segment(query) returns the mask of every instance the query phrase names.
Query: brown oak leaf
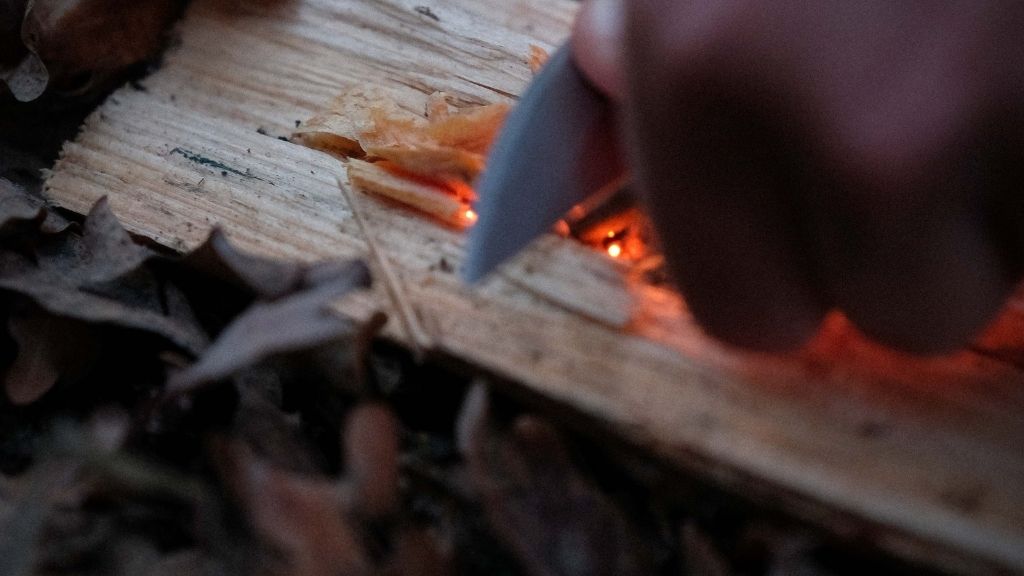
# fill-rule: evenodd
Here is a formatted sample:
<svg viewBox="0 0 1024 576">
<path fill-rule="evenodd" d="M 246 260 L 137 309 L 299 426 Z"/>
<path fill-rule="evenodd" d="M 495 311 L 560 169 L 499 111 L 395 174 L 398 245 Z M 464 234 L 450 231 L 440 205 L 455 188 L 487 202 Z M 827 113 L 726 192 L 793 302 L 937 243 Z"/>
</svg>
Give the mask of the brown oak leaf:
<svg viewBox="0 0 1024 576">
<path fill-rule="evenodd" d="M 458 426 L 459 445 L 467 462 L 470 482 L 479 497 L 491 526 L 532 576 L 626 576 L 653 573 L 653 569 L 638 552 L 642 547 L 630 536 L 636 533 L 622 512 L 574 464 L 563 438 L 551 425 L 534 416 L 519 416 L 508 431 L 500 431 L 489 416 L 489 401 L 485 389 L 479 385 L 470 390 Z"/>
<path fill-rule="evenodd" d="M 88 214 L 81 236 L 70 230 L 40 239 L 30 256 L 8 251 L 0 253 L 0 288 L 26 297 L 51 314 L 94 324 L 105 324 L 156 334 L 191 354 L 199 354 L 208 344 L 208 335 L 186 314 L 169 315 L 164 305 L 175 296 L 144 264 L 155 256 L 151 251 L 135 243 L 119 223 L 104 199 L 100 200 Z M 180 309 L 182 304 L 179 298 L 176 303 Z"/>
<path fill-rule="evenodd" d="M 368 341 L 384 321 L 380 314 L 363 323 L 342 317 L 332 310 L 331 304 L 349 292 L 370 286 L 369 271 L 364 263 L 357 261 L 343 264 L 327 263 L 307 270 L 306 278 L 317 278 L 311 287 L 274 301 L 255 303 L 224 329 L 217 339 L 195 364 L 173 377 L 167 385 L 171 393 L 184 392 L 208 383 L 219 381 L 259 362 L 290 353 L 313 351 L 329 347 L 346 357 L 346 365 L 361 364 Z"/>
<path fill-rule="evenodd" d="M 241 444 L 226 442 L 218 446 L 216 457 L 223 480 L 233 494 L 257 536 L 272 549 L 283 555 L 283 567 L 268 572 L 282 575 L 325 576 L 358 576 L 370 573 L 370 563 L 358 538 L 358 533 L 346 516 L 338 485 L 328 480 L 301 476 L 273 468 L 258 460 Z"/>
</svg>

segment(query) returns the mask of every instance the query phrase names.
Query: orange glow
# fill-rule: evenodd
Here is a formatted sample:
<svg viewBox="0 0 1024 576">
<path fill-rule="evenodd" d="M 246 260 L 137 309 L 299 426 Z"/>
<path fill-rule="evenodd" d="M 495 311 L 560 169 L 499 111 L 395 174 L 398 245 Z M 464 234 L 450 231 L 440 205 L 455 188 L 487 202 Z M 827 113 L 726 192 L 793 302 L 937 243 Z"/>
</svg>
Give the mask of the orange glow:
<svg viewBox="0 0 1024 576">
<path fill-rule="evenodd" d="M 466 209 L 463 214 L 463 216 L 467 222 L 471 223 L 475 223 L 478 217 L 478 215 L 471 209 Z"/>
<path fill-rule="evenodd" d="M 563 237 L 567 237 L 570 235 L 571 231 L 569 224 L 564 220 L 558 220 L 555 225 L 554 228 L 555 233 Z"/>
<path fill-rule="evenodd" d="M 610 244 L 607 248 L 607 253 L 613 258 L 617 258 L 621 256 L 622 252 L 622 246 L 617 242 Z"/>
</svg>

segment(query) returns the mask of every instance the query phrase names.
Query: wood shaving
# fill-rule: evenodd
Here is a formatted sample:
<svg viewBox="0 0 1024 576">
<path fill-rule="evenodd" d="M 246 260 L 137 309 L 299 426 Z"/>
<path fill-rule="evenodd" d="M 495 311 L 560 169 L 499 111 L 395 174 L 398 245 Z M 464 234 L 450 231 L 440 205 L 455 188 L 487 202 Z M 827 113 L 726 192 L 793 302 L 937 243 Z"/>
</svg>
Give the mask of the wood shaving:
<svg viewBox="0 0 1024 576">
<path fill-rule="evenodd" d="M 340 94 L 322 111 L 303 123 L 293 132 L 292 140 L 308 147 L 343 157 L 363 157 L 365 152 L 360 144 L 360 135 L 365 131 L 373 129 L 373 112 L 403 119 L 417 120 L 417 115 L 403 109 L 379 87 L 359 86 Z"/>
<path fill-rule="evenodd" d="M 359 143 L 368 154 L 392 161 L 400 167 L 418 175 L 437 178 L 459 178 L 471 184 L 484 169 L 486 154 L 502 125 L 509 108 L 507 104 L 493 104 L 452 112 L 437 113 L 440 106 L 433 106 L 434 113 L 430 117 L 414 118 L 395 114 L 379 107 L 370 110 L 371 127 L 359 133 Z"/>
<path fill-rule="evenodd" d="M 374 87 L 357 87 L 338 96 L 327 109 L 304 122 L 293 134 L 293 140 L 312 148 L 348 157 L 389 160 L 401 168 L 419 176 L 442 179 L 457 177 L 470 185 L 483 169 L 487 152 L 503 123 L 509 109 L 508 104 L 500 103 L 456 110 L 449 105 L 445 94 L 438 92 L 427 98 L 423 116 L 402 108 L 385 90 Z"/>
<path fill-rule="evenodd" d="M 453 108 L 448 102 L 448 95 L 444 92 L 434 92 L 428 97 L 425 109 L 425 116 L 431 120 L 445 118 L 453 112 Z"/>
<path fill-rule="evenodd" d="M 529 47 L 530 50 L 527 62 L 533 74 L 537 74 L 547 61 L 549 57 L 549 53 L 543 48 L 532 43 Z"/>
<path fill-rule="evenodd" d="M 467 206 L 453 193 L 441 187 L 398 175 L 377 163 L 353 159 L 348 163 L 348 174 L 351 184 L 355 187 L 369 193 L 396 201 L 432 216 L 445 223 L 463 228 L 471 222 L 466 216 Z"/>
<path fill-rule="evenodd" d="M 439 92 L 432 93 L 422 105 L 423 113 L 414 113 L 398 104 L 386 91 L 377 87 L 358 87 L 338 95 L 327 110 L 302 123 L 293 134 L 292 141 L 351 160 L 348 166 L 349 179 L 354 186 L 366 192 L 393 200 L 460 228 L 472 224 L 474 217 L 469 204 L 477 198 L 472 185 L 484 169 L 488 150 L 496 137 L 509 110 L 509 105 L 502 103 L 459 109 L 449 105 L 447 93 Z"/>
</svg>

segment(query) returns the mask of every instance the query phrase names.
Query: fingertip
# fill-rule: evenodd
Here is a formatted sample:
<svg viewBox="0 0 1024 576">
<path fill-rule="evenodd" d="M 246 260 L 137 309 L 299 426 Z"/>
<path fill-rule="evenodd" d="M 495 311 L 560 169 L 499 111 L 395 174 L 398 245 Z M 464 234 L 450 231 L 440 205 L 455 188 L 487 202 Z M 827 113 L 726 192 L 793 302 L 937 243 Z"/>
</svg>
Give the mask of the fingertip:
<svg viewBox="0 0 1024 576">
<path fill-rule="evenodd" d="M 574 25 L 571 42 L 575 62 L 591 83 L 613 100 L 621 100 L 624 90 L 624 83 L 622 66 L 624 45 L 624 17 L 623 0 L 587 0 L 579 11 Z"/>
<path fill-rule="evenodd" d="M 956 352 L 977 338 L 996 316 L 1005 298 L 992 294 L 972 300 L 952 302 L 934 307 L 933 312 L 912 317 L 867 315 L 854 314 L 852 319 L 857 328 L 872 340 L 896 350 L 918 356 L 940 356 Z"/>
<path fill-rule="evenodd" d="M 708 335 L 730 346 L 752 352 L 782 354 L 797 351 L 806 345 L 817 333 L 826 314 L 825 308 L 810 300 L 805 295 L 780 298 L 778 294 L 761 293 L 749 294 L 744 298 L 718 299 L 707 301 L 690 291 L 688 302 L 697 322 Z"/>
<path fill-rule="evenodd" d="M 775 326 L 785 326 L 785 330 L 781 332 L 777 330 L 764 331 L 756 330 L 729 331 L 721 330 L 709 333 L 718 340 L 730 346 L 751 352 L 781 355 L 792 353 L 802 349 L 811 339 L 817 333 L 819 322 L 811 322 L 801 323 L 798 327 L 795 323 L 786 324 L 782 321 Z"/>
<path fill-rule="evenodd" d="M 909 193 L 928 200 L 909 205 L 895 200 L 895 193 L 884 196 L 870 189 L 853 189 L 831 198 L 829 202 L 810 211 L 809 226 L 821 276 L 832 301 L 866 337 L 892 349 L 919 356 L 936 356 L 958 351 L 977 337 L 997 314 L 1014 287 L 1001 250 L 985 225 L 985 220 L 974 207 L 970 192 L 943 189 L 943 184 L 957 181 L 948 177 L 940 183 L 923 188 L 933 194 L 914 190 Z M 864 198 L 880 198 L 884 200 L 865 204 Z M 831 189 L 842 190 L 849 187 L 835 184 Z"/>
</svg>

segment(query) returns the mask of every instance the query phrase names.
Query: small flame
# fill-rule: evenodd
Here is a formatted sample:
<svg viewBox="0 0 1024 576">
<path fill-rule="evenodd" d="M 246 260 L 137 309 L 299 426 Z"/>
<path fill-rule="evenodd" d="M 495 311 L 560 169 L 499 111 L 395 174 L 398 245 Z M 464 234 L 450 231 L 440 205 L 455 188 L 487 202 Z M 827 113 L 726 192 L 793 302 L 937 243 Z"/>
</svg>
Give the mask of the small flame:
<svg viewBox="0 0 1024 576">
<path fill-rule="evenodd" d="M 622 254 L 623 250 L 621 244 L 617 242 L 609 244 L 607 248 L 607 253 L 613 258 L 619 258 Z"/>
<path fill-rule="evenodd" d="M 478 217 L 477 213 L 471 209 L 467 209 L 463 212 L 463 216 L 466 221 L 471 224 L 475 223 L 477 221 Z"/>
</svg>

